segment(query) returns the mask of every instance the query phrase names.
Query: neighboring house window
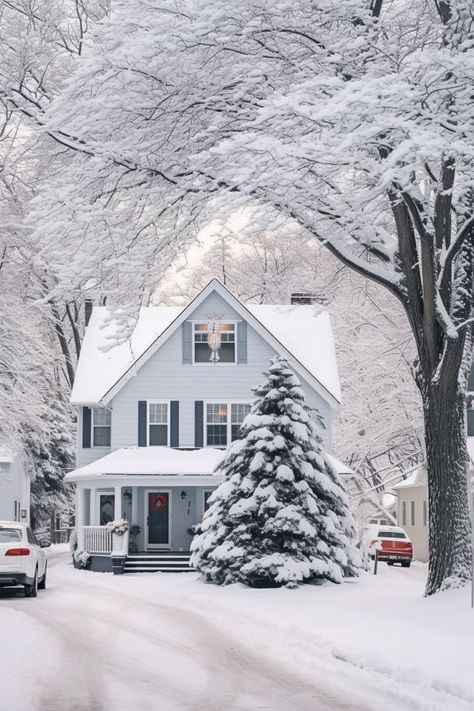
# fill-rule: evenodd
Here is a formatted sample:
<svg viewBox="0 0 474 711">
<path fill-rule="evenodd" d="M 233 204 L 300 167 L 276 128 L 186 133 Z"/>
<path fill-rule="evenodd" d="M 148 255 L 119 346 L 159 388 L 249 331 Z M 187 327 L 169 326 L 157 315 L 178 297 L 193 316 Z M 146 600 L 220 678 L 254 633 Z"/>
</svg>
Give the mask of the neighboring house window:
<svg viewBox="0 0 474 711">
<path fill-rule="evenodd" d="M 93 446 L 98 447 L 110 447 L 111 443 L 111 411 L 106 408 L 93 408 L 92 413 L 92 422 Z"/>
<path fill-rule="evenodd" d="M 410 503 L 410 524 L 411 526 L 415 526 L 415 503 L 416 502 L 412 501 Z"/>
<path fill-rule="evenodd" d="M 467 414 L 467 422 L 468 436 L 473 437 L 474 437 L 474 409 L 472 409 L 472 402 L 471 405 L 471 409 L 468 409 Z"/>
<path fill-rule="evenodd" d="M 236 327 L 235 323 L 221 323 L 219 326 L 219 336 L 220 344 L 218 350 L 218 359 L 216 363 L 236 363 Z M 212 352 L 208 342 L 209 338 L 209 327 L 207 322 L 200 324 L 194 324 L 194 340 L 193 344 L 194 352 L 194 363 L 210 363 Z"/>
<path fill-rule="evenodd" d="M 402 504 L 402 526 L 406 526 L 407 522 L 407 508 L 406 501 L 403 501 Z"/>
<path fill-rule="evenodd" d="M 229 443 L 234 441 L 239 438 L 241 424 L 250 411 L 251 405 L 248 403 L 206 403 L 206 444 L 209 446 L 225 447 Z"/>
<path fill-rule="evenodd" d="M 149 446 L 168 446 L 169 442 L 169 402 L 148 402 L 148 442 Z"/>
<path fill-rule="evenodd" d="M 99 522 L 102 527 L 114 519 L 115 505 L 115 498 L 114 494 L 101 494 L 99 497 Z"/>
<path fill-rule="evenodd" d="M 428 518 L 427 511 L 427 500 L 424 500 L 423 503 L 423 526 L 426 527 L 427 525 Z"/>
</svg>

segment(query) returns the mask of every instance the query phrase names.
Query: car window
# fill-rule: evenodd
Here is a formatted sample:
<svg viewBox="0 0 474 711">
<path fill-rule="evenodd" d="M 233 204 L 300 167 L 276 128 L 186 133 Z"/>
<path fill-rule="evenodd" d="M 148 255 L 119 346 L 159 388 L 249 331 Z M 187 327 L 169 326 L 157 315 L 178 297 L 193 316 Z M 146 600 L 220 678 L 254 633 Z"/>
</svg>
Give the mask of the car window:
<svg viewBox="0 0 474 711">
<path fill-rule="evenodd" d="M 405 533 L 396 531 L 379 531 L 378 536 L 380 538 L 392 538 L 405 539 L 406 537 Z"/>
<path fill-rule="evenodd" d="M 35 536 L 33 532 L 29 527 L 27 530 L 27 538 L 29 543 L 35 545 L 39 545 Z"/>
<path fill-rule="evenodd" d="M 20 529 L 12 528 L 0 528 L 0 543 L 8 543 L 14 541 L 22 541 L 22 532 Z"/>
</svg>

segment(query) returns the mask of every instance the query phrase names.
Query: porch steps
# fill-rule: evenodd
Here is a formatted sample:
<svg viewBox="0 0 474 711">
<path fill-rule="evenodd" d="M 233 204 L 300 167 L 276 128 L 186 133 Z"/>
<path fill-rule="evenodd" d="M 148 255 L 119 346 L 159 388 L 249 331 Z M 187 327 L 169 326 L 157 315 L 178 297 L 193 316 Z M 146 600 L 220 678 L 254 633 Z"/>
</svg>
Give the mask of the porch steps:
<svg viewBox="0 0 474 711">
<path fill-rule="evenodd" d="M 124 565 L 124 573 L 149 572 L 190 572 L 194 569 L 189 566 L 190 552 L 167 552 L 132 554 L 128 556 Z"/>
</svg>

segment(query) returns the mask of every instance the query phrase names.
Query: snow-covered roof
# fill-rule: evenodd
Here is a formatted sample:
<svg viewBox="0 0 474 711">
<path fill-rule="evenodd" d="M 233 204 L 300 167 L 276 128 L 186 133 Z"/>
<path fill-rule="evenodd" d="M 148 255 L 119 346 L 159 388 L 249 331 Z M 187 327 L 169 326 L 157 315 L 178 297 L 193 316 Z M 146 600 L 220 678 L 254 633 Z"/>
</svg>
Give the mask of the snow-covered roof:
<svg viewBox="0 0 474 711">
<path fill-rule="evenodd" d="M 393 490 L 397 490 L 405 488 L 414 487 L 419 487 L 426 486 L 427 482 L 427 473 L 425 467 L 418 467 L 412 474 L 402 481 L 392 487 Z"/>
<path fill-rule="evenodd" d="M 134 363 L 137 369 L 174 331 L 192 312 L 195 307 L 214 289 L 253 326 L 265 336 L 276 339 L 302 367 L 302 371 L 312 376 L 335 401 L 340 402 L 341 398 L 334 343 L 329 315 L 317 305 L 244 305 L 225 288 L 219 281 L 214 278 L 190 304 L 184 308 L 160 306 L 142 308 L 130 338 L 127 342 L 109 349 L 117 333 L 117 323 L 110 320 L 110 311 L 105 307 L 95 307 L 85 334 L 71 398 L 73 404 L 93 404 L 110 399 L 112 389 L 116 388 L 124 377 L 132 374 Z"/>
<path fill-rule="evenodd" d="M 273 334 L 310 373 L 340 402 L 341 396 L 333 334 L 329 314 L 318 305 L 259 305 L 247 304 L 246 308 L 256 317 L 269 332 Z"/>
<path fill-rule="evenodd" d="M 76 481 L 109 475 L 174 476 L 208 476 L 212 475 L 217 464 L 223 458 L 225 451 L 221 449 L 206 448 L 194 450 L 182 450 L 165 447 L 131 447 L 119 449 L 103 457 L 92 463 L 68 473 L 65 477 L 65 481 Z"/>
<path fill-rule="evenodd" d="M 339 476 L 345 477 L 358 478 L 359 476 L 357 473 L 345 464 L 331 455 L 325 452 L 326 457 L 335 469 Z"/>
</svg>

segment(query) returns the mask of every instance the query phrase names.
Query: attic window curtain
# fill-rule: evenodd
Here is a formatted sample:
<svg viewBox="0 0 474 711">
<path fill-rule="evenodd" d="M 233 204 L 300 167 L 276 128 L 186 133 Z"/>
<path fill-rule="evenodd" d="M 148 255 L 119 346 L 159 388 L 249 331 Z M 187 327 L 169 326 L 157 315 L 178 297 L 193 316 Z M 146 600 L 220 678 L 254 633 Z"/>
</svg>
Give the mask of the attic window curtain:
<svg viewBox="0 0 474 711">
<path fill-rule="evenodd" d="M 182 325 L 182 364 L 192 364 L 193 360 L 193 343 L 192 322 L 186 320 Z M 244 320 L 237 323 L 237 362 L 241 364 L 247 364 L 247 324 Z"/>
</svg>

